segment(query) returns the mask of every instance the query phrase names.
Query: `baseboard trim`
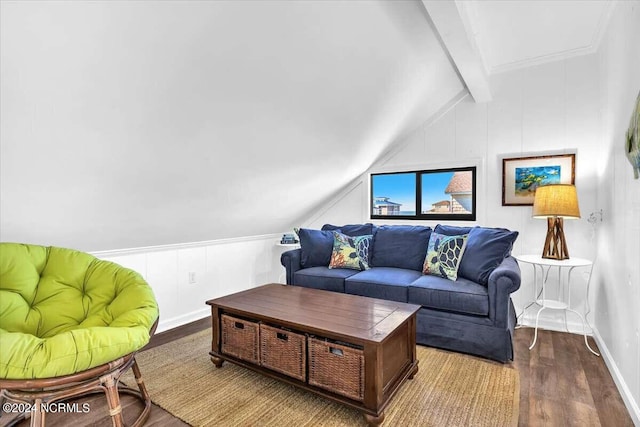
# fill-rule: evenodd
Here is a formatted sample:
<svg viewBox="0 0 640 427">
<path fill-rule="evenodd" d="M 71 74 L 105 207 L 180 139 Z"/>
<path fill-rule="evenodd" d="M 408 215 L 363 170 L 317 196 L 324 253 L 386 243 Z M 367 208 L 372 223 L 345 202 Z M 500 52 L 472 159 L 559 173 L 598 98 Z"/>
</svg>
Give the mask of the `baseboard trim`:
<svg viewBox="0 0 640 427">
<path fill-rule="evenodd" d="M 639 403 L 635 401 L 629 388 L 603 339 L 595 328 L 593 336 L 599 349 L 605 363 L 617 387 L 635 426 L 640 426 L 640 408 Z"/>
<path fill-rule="evenodd" d="M 143 350 L 147 350 L 161 345 L 166 344 L 189 335 L 199 332 L 206 329 L 211 329 L 211 317 L 209 316 L 203 318 L 177 327 L 164 332 L 158 333 L 151 337 L 150 342 L 145 346 Z"/>
<path fill-rule="evenodd" d="M 157 329 L 157 333 L 165 332 L 198 320 L 202 319 L 211 315 L 211 310 L 207 306 L 206 308 L 188 313 L 183 315 L 164 320 L 161 318 Z"/>
</svg>

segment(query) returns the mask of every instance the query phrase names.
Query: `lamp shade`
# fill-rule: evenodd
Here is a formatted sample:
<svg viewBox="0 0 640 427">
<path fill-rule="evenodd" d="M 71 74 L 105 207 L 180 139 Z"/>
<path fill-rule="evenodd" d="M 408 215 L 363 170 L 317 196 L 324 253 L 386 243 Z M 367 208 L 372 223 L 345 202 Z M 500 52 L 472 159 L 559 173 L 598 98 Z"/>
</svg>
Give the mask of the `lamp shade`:
<svg viewBox="0 0 640 427">
<path fill-rule="evenodd" d="M 580 214 L 576 188 L 574 185 L 562 184 L 554 184 L 538 187 L 536 190 L 533 207 L 533 217 L 538 218 L 557 217 L 571 219 L 580 218 Z"/>
</svg>

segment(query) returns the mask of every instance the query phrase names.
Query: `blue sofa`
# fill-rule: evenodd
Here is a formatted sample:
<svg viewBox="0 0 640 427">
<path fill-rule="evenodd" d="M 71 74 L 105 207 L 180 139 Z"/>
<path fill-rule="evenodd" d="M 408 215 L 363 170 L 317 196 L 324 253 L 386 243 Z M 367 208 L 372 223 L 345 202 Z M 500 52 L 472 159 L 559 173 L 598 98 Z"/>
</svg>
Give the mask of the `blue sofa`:
<svg viewBox="0 0 640 427">
<path fill-rule="evenodd" d="M 434 230 L 425 226 L 356 224 L 340 226 L 326 224 L 321 230 L 299 229 L 301 248 L 284 252 L 281 257 L 281 263 L 286 269 L 287 284 L 417 304 L 422 306 L 417 315 L 417 343 L 475 355 L 503 362 L 514 359 L 512 340 L 516 318 L 510 295 L 520 287 L 521 275 L 517 261 L 509 254 L 518 233 L 504 229 L 479 227 L 461 227 L 437 225 Z M 423 273 L 423 266 L 430 239 L 442 236 L 467 236 L 455 280 Z M 333 230 L 348 236 L 367 236 L 364 250 L 369 264 L 366 269 L 331 268 L 334 239 Z"/>
</svg>

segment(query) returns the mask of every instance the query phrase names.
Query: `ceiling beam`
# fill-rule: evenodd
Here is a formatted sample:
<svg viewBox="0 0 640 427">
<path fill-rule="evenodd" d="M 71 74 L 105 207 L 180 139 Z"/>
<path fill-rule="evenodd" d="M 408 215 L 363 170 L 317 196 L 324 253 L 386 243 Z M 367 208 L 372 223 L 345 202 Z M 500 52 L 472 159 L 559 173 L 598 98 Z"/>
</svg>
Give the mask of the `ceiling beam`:
<svg viewBox="0 0 640 427">
<path fill-rule="evenodd" d="M 422 1 L 444 45 L 453 61 L 455 66 L 473 98 L 478 103 L 491 101 L 491 94 L 488 76 L 480 54 L 476 44 L 474 35 L 464 10 L 464 6 L 456 1 L 427 0 Z"/>
</svg>

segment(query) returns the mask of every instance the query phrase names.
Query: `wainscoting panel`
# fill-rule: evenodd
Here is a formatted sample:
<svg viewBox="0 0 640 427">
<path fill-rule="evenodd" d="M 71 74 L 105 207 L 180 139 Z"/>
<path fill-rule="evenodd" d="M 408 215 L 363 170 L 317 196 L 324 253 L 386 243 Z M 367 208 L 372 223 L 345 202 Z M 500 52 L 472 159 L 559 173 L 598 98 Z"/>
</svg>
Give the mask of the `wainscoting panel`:
<svg viewBox="0 0 640 427">
<path fill-rule="evenodd" d="M 92 253 L 99 258 L 108 260 L 139 272 L 152 287 L 160 307 L 160 321 L 156 332 L 162 332 L 210 315 L 210 308 L 204 303 L 209 299 L 215 298 L 268 283 L 284 281 L 284 270 L 280 263 L 280 255 L 286 249 L 276 245 L 282 234 L 271 234 L 230 239 L 141 248 L 115 250 Z"/>
</svg>

